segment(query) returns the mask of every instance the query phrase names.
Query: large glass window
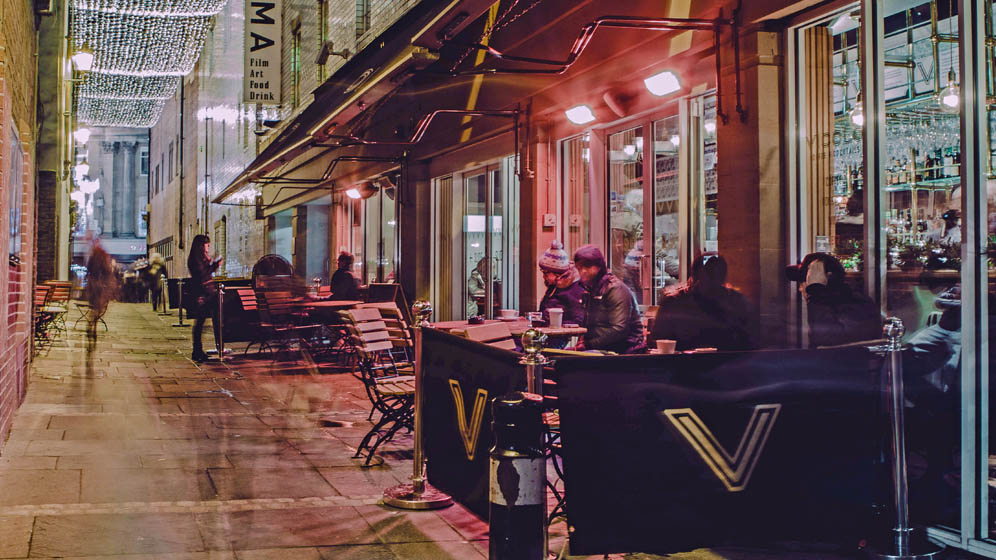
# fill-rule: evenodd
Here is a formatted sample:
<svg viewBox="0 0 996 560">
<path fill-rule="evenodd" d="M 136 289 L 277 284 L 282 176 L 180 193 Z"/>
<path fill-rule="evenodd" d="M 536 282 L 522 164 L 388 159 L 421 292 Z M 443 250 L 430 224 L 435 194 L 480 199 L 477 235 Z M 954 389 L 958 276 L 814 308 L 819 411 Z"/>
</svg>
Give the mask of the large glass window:
<svg viewBox="0 0 996 560">
<path fill-rule="evenodd" d="M 680 185 L 679 174 L 680 163 L 679 156 L 679 149 L 681 141 L 679 116 L 673 115 L 654 122 L 654 268 L 654 287 L 660 289 L 680 283 L 680 265 L 679 190 Z"/>
<path fill-rule="evenodd" d="M 612 272 L 629 286 L 640 304 L 645 303 L 642 268 L 647 257 L 643 245 L 644 226 L 643 155 L 643 127 L 636 127 L 608 135 L 609 246 L 609 265 Z"/>
<path fill-rule="evenodd" d="M 586 133 L 563 141 L 561 145 L 562 159 L 563 209 L 562 215 L 563 225 L 563 241 L 566 252 L 570 255 L 579 247 L 591 242 L 590 231 L 590 133 Z"/>
</svg>

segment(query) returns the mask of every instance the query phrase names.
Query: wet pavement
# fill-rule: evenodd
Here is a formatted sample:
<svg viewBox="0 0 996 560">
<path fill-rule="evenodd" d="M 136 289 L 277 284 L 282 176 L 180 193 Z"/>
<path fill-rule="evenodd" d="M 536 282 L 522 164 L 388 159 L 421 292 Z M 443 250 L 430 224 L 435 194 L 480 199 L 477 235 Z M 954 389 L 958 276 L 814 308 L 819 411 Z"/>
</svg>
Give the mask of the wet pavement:
<svg viewBox="0 0 996 560">
<path fill-rule="evenodd" d="M 176 316 L 158 316 L 148 305 L 115 303 L 111 306 L 94 355 L 88 363 L 82 330 L 72 330 L 34 361 L 28 392 L 0 457 L 0 558 L 269 559 L 469 560 L 487 558 L 487 525 L 460 506 L 418 513 L 395 510 L 379 503 L 384 489 L 406 481 L 411 473 L 412 435 L 402 433 L 383 448 L 384 465 L 364 469 L 352 455 L 369 426 L 369 403 L 361 383 L 345 369 L 315 362 L 305 355 L 242 358 L 238 344 L 234 356 L 223 363 L 196 364 L 190 360 L 189 327 L 174 327 Z M 784 550 L 703 550 L 669 556 L 678 559 L 846 558 L 803 548 Z M 563 520 L 551 526 L 550 552 L 566 556 Z M 610 558 L 652 559 L 661 557 L 633 553 Z M 205 329 L 205 347 L 210 347 L 210 329 Z"/>
</svg>

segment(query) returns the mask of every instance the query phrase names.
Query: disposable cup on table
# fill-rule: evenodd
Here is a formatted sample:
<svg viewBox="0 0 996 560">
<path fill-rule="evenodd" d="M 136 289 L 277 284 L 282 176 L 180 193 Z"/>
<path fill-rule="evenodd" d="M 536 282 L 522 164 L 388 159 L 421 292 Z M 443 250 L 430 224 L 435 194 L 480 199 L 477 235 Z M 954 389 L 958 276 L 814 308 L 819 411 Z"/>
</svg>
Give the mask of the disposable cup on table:
<svg viewBox="0 0 996 560">
<path fill-rule="evenodd" d="M 560 308 L 551 308 L 547 310 L 549 315 L 549 326 L 552 328 L 558 328 L 562 327 L 563 321 L 563 316 L 564 310 Z"/>
<path fill-rule="evenodd" d="M 500 309 L 500 315 L 503 320 L 510 320 L 518 318 L 519 313 L 517 309 Z"/>
<path fill-rule="evenodd" d="M 666 339 L 657 339 L 656 342 L 656 347 L 659 353 L 664 354 L 671 354 L 675 353 L 676 345 L 676 340 Z"/>
</svg>

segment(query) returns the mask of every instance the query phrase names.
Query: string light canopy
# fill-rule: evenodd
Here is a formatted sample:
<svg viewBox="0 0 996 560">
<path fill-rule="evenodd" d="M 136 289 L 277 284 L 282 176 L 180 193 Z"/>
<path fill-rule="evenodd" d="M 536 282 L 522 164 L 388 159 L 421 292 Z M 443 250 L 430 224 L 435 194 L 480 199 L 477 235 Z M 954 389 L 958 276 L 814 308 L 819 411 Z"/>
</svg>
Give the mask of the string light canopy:
<svg viewBox="0 0 996 560">
<path fill-rule="evenodd" d="M 71 0 L 71 35 L 75 50 L 93 52 L 93 59 L 89 71 L 75 87 L 78 117 L 81 122 L 96 126 L 151 127 L 157 122 L 166 100 L 176 92 L 180 77 L 192 71 L 202 49 L 211 18 L 223 8 L 227 0 Z"/>
</svg>

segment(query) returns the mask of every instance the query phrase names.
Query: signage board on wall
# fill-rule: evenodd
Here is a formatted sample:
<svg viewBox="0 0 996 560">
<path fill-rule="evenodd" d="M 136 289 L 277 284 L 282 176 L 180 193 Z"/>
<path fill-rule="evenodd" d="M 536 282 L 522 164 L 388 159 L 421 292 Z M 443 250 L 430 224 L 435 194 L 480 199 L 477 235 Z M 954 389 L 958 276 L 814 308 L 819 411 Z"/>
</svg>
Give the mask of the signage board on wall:
<svg viewBox="0 0 996 560">
<path fill-rule="evenodd" d="M 282 0 L 245 0 L 245 38 L 244 61 L 243 103 L 281 104 L 281 56 Z"/>
</svg>

